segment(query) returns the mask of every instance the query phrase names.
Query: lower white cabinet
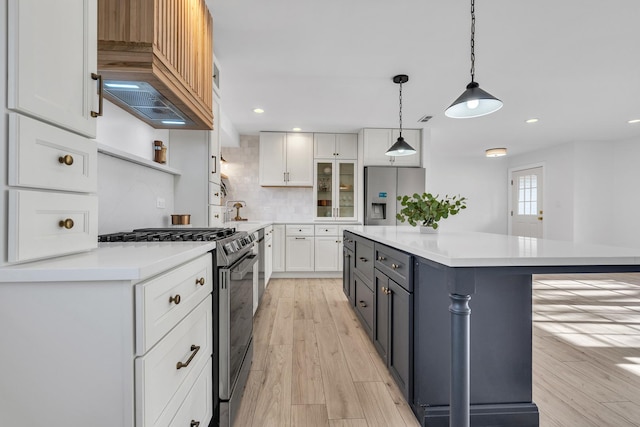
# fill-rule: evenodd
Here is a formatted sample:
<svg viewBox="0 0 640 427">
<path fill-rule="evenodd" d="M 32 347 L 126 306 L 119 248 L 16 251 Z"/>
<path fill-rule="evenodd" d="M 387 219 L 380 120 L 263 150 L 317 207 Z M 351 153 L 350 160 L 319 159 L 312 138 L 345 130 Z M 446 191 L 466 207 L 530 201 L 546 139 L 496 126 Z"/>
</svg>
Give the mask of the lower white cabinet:
<svg viewBox="0 0 640 427">
<path fill-rule="evenodd" d="M 314 236 L 286 236 L 286 271 L 314 271 Z"/>
<path fill-rule="evenodd" d="M 285 265 L 286 253 L 285 248 L 286 244 L 285 235 L 285 224 L 273 224 L 273 237 L 272 248 L 273 246 L 272 272 L 285 272 Z"/>
<path fill-rule="evenodd" d="M 212 266 L 211 254 L 207 253 L 158 275 L 137 283 L 133 280 L 98 277 L 90 281 L 65 280 L 40 282 L 0 282 L 0 321 L 12 327 L 0 327 L 0 375 L 3 384 L 10 385 L 10 400 L 0 398 L 0 422 L 1 426 L 128 427 L 168 427 L 189 426 L 192 420 L 204 427 L 208 426 L 212 416 L 212 298 L 208 292 L 192 294 L 193 307 L 172 319 L 165 333 L 153 339 L 143 354 L 136 356 L 136 336 L 140 330 L 154 325 L 139 325 L 139 311 L 148 309 L 139 300 L 138 287 L 167 286 L 156 294 L 169 314 L 177 305 L 169 300 L 194 278 L 193 286 L 199 289 L 211 282 L 211 267 L 204 273 L 205 285 L 196 282 L 194 273 L 204 262 Z M 73 277 L 73 273 L 61 270 L 56 273 Z M 166 281 L 169 274 L 173 286 Z"/>
<path fill-rule="evenodd" d="M 339 245 L 339 240 L 337 236 L 328 237 L 315 237 L 315 271 L 339 271 L 339 255 L 338 251 Z"/>
<path fill-rule="evenodd" d="M 264 228 L 264 236 L 265 240 L 264 249 L 265 250 L 264 259 L 265 264 L 264 269 L 264 275 L 265 287 L 268 286 L 269 281 L 271 277 L 273 270 L 273 250 L 274 252 L 273 243 L 273 227 L 274 226 L 270 225 Z"/>
</svg>

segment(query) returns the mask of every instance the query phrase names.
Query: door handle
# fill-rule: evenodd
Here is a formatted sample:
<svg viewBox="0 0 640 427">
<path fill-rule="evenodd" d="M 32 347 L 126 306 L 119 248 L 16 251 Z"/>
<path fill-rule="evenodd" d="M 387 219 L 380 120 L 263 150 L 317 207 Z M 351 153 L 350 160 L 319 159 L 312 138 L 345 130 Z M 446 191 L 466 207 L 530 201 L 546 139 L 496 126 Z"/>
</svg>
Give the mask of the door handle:
<svg viewBox="0 0 640 427">
<path fill-rule="evenodd" d="M 365 259 L 367 258 L 361 257 L 358 259 L 362 262 L 366 262 L 369 260 Z"/>
<path fill-rule="evenodd" d="M 200 349 L 202 347 L 194 345 L 191 345 L 190 350 L 192 353 L 187 361 L 184 363 L 181 361 L 177 362 L 176 367 L 176 369 L 180 369 L 188 366 L 194 358 Z"/>
<path fill-rule="evenodd" d="M 541 221 L 544 219 L 542 218 L 544 217 L 540 216 L 536 218 Z"/>
<path fill-rule="evenodd" d="M 368 307 L 367 306 L 366 302 L 361 300 L 362 301 L 359 301 L 360 306 L 364 308 L 364 307 Z"/>
<path fill-rule="evenodd" d="M 203 286 L 205 284 L 205 280 L 204 277 L 200 277 L 202 278 L 196 279 L 195 283 L 201 286 Z"/>
<path fill-rule="evenodd" d="M 95 73 L 91 73 L 91 78 L 98 81 L 98 91 L 99 103 L 98 112 L 92 111 L 90 111 L 90 113 L 91 117 L 96 118 L 103 115 L 103 82 L 102 75 L 100 74 Z"/>
</svg>

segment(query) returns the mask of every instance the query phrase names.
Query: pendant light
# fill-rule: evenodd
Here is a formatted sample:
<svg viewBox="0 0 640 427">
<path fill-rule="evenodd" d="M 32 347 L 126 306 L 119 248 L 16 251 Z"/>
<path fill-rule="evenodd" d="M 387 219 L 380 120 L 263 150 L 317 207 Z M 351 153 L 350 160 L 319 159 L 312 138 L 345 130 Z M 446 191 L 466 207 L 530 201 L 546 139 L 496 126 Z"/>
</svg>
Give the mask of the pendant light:
<svg viewBox="0 0 640 427">
<path fill-rule="evenodd" d="M 480 88 L 478 83 L 474 81 L 475 73 L 475 0 L 471 0 L 471 82 L 467 85 L 466 89 L 461 96 L 456 99 L 445 111 L 445 116 L 453 118 L 469 118 L 478 117 L 490 114 L 502 108 L 503 104 L 501 101 Z"/>
<path fill-rule="evenodd" d="M 397 75 L 393 77 L 393 82 L 399 85 L 399 136 L 396 142 L 387 150 L 385 154 L 389 156 L 406 156 L 415 154 L 416 150 L 407 143 L 402 136 L 402 84 L 407 82 L 409 78 L 407 75 Z"/>
</svg>

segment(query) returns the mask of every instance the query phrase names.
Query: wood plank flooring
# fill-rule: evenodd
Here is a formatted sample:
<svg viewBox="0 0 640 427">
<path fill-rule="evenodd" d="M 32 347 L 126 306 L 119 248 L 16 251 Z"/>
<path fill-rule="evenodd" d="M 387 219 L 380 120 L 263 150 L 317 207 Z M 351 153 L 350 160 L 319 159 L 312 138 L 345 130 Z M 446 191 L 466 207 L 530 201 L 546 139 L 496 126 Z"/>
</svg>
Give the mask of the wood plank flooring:
<svg viewBox="0 0 640 427">
<path fill-rule="evenodd" d="M 399 427 L 419 425 L 344 297 L 340 279 L 271 279 L 254 322 L 254 361 L 235 426 L 316 427 Z M 540 408 L 540 427 L 613 427 L 640 426 L 640 275 L 619 274 L 615 275 L 539 275 L 534 277 L 533 376 L 533 400 Z"/>
</svg>

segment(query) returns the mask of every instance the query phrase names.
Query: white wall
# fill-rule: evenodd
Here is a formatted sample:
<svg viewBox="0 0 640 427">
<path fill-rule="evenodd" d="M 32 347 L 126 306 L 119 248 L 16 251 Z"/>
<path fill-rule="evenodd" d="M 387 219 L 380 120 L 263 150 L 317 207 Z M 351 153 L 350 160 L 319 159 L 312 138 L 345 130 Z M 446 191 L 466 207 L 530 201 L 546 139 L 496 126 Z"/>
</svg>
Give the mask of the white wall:
<svg viewBox="0 0 640 427">
<path fill-rule="evenodd" d="M 98 160 L 99 234 L 122 231 L 145 227 L 167 227 L 170 223 L 169 219 L 174 207 L 174 179 L 172 175 L 100 153 Z M 155 129 L 111 103 L 104 101 L 104 116 L 98 119 L 97 134 L 96 141 L 149 160 L 153 160 L 153 140 L 161 140 L 169 147 L 169 131 Z M 165 208 L 161 209 L 156 207 L 157 197 L 165 198 Z M 170 159 L 170 147 L 166 156 Z"/>
<path fill-rule="evenodd" d="M 313 221 L 313 188 L 259 187 L 259 136 L 250 136 L 240 135 L 240 148 L 222 147 L 221 152 L 227 162 L 222 165 L 222 172 L 228 175 L 227 188 L 229 192 L 225 200 L 244 200 L 248 205 L 240 210 L 241 217 L 251 220 L 300 221 Z M 231 217 L 236 216 L 234 210 Z"/>
<path fill-rule="evenodd" d="M 467 198 L 467 208 L 456 215 L 438 223 L 441 230 L 455 230 L 474 231 L 507 234 L 507 163 L 505 158 L 494 158 L 461 156 L 443 156 L 431 148 L 430 144 L 425 144 L 424 164 L 426 171 L 426 191 L 443 196 L 447 194 L 451 196 L 459 194 Z"/>
</svg>

